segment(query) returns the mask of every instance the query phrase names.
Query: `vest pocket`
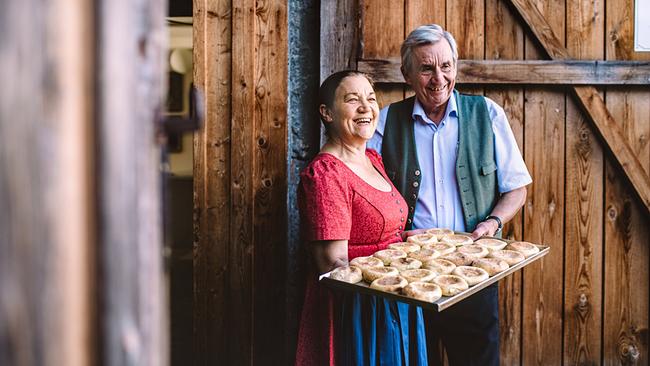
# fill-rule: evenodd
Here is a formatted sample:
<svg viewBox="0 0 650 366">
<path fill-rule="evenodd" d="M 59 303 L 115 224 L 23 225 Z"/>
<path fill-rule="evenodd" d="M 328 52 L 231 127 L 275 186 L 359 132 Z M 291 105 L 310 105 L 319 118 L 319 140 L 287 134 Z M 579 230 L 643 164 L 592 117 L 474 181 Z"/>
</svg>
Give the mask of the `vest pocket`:
<svg viewBox="0 0 650 366">
<path fill-rule="evenodd" d="M 481 166 L 481 175 L 487 175 L 491 174 L 498 169 L 495 163 L 496 162 L 488 162 L 486 163 L 482 163 Z"/>
</svg>

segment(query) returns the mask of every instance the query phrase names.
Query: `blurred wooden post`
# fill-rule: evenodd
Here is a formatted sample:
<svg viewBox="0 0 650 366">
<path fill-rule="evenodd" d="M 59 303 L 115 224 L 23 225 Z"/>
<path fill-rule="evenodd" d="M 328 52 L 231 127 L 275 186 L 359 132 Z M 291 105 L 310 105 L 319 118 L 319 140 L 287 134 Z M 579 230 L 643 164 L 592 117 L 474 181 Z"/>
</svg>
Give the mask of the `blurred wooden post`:
<svg viewBox="0 0 650 366">
<path fill-rule="evenodd" d="M 82 0 L 0 1 L 0 78 L 3 86 L 0 90 L 0 365 L 65 365 L 72 366 L 93 364 L 95 339 L 92 315 L 93 251 L 94 247 L 93 182 L 90 164 L 93 158 L 91 115 L 93 111 L 90 65 L 93 33 L 90 26 L 93 10 L 90 3 Z"/>
<path fill-rule="evenodd" d="M 97 45 L 98 58 L 97 73 L 98 109 L 96 115 L 98 124 L 97 139 L 98 159 L 97 164 L 99 211 L 98 230 L 100 288 L 99 325 L 103 332 L 101 342 L 103 364 L 109 366 L 136 365 L 166 365 L 168 358 L 166 293 L 163 272 L 160 172 L 161 153 L 156 141 L 158 115 L 162 108 L 166 57 L 164 53 L 166 1 L 162 0 L 100 0 Z"/>
<path fill-rule="evenodd" d="M 4 86 L 0 91 L 0 365 L 167 365 L 166 299 L 164 290 L 161 234 L 160 155 L 155 136 L 155 110 L 161 106 L 164 89 L 163 28 L 166 4 L 163 0 L 119 0 L 88 2 L 80 0 L 0 1 L 0 76 Z"/>
</svg>

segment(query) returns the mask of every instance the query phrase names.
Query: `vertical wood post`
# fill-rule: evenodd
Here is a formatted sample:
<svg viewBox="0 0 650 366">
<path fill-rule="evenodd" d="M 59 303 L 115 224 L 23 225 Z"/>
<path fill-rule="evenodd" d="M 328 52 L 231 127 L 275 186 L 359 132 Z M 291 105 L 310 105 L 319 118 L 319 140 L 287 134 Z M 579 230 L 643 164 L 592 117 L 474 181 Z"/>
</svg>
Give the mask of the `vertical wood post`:
<svg viewBox="0 0 650 366">
<path fill-rule="evenodd" d="M 0 92 L 0 365 L 87 365 L 95 363 L 93 311 L 94 285 L 93 265 L 95 244 L 94 236 L 93 185 L 91 162 L 93 158 L 92 48 L 93 32 L 91 27 L 94 10 L 89 2 L 74 0 L 54 0 L 42 1 L 0 1 L 0 78 L 4 85 Z"/>
<path fill-rule="evenodd" d="M 107 0 L 100 2 L 97 44 L 98 60 L 98 106 L 96 116 L 98 123 L 97 141 L 98 156 L 99 236 L 98 240 L 99 250 L 100 295 L 99 322 L 102 333 L 102 358 L 105 365 L 166 365 L 168 361 L 166 297 L 163 273 L 162 243 L 160 150 L 156 142 L 156 128 L 163 101 L 165 46 L 164 24 L 166 5 L 165 0 Z"/>
</svg>

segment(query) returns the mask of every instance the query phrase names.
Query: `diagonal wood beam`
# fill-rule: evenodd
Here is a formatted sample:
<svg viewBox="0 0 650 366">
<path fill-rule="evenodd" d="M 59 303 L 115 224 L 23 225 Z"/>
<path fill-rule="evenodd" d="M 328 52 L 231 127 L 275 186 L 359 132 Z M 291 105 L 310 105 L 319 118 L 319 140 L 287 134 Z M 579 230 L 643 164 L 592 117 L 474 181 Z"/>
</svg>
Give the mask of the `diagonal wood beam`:
<svg viewBox="0 0 650 366">
<path fill-rule="evenodd" d="M 648 213 L 650 213 L 650 179 L 644 169 L 633 150 L 628 143 L 619 125 L 609 112 L 605 103 L 594 87 L 590 86 L 572 86 L 573 93 L 609 149 L 612 153 L 616 161 L 625 173 L 642 201 Z M 519 13 L 548 54 L 553 59 L 570 59 L 569 53 L 553 32 L 550 26 L 544 17 L 534 5 L 528 0 L 509 0 Z"/>
</svg>

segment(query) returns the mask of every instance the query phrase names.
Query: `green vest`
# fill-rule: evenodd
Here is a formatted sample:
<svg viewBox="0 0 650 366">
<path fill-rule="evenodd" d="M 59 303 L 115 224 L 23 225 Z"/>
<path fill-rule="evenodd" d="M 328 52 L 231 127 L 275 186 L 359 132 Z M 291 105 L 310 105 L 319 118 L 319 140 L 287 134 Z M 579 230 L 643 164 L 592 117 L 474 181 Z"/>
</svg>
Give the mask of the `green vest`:
<svg viewBox="0 0 650 366">
<path fill-rule="evenodd" d="M 462 94 L 454 90 L 458 111 L 459 137 L 456 167 L 456 175 L 464 217 L 466 231 L 470 232 L 490 214 L 499 197 L 494 147 L 494 136 L 491 122 L 484 97 Z M 389 177 L 408 203 L 409 213 L 405 229 L 411 229 L 422 174 L 430 174 L 420 170 L 415 143 L 414 126 L 412 115 L 415 97 L 410 97 L 400 102 L 394 103 L 389 106 L 382 144 L 382 158 Z"/>
</svg>

